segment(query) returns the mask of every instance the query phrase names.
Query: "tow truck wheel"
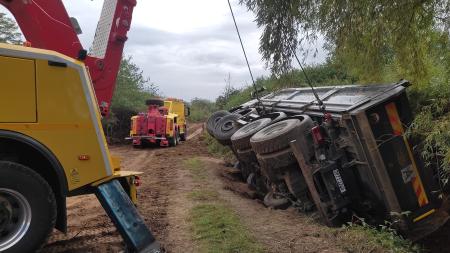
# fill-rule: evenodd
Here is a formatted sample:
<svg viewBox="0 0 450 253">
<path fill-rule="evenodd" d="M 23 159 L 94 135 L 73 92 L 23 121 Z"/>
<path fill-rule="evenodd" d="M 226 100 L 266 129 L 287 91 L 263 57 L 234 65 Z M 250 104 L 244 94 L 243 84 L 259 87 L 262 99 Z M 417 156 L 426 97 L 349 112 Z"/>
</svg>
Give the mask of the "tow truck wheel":
<svg viewBox="0 0 450 253">
<path fill-rule="evenodd" d="M 55 225 L 57 214 L 55 196 L 49 184 L 38 174 L 26 166 L 17 163 L 1 161 L 0 164 L 0 252 L 9 253 L 35 252 L 42 247 Z"/>
<path fill-rule="evenodd" d="M 175 130 L 172 137 L 168 138 L 169 145 L 170 147 L 174 147 L 177 146 L 178 142 L 177 131 Z"/>
<path fill-rule="evenodd" d="M 188 126 L 184 125 L 184 133 L 182 134 L 180 134 L 180 140 L 182 141 L 186 141 L 187 139 L 187 127 Z"/>
</svg>

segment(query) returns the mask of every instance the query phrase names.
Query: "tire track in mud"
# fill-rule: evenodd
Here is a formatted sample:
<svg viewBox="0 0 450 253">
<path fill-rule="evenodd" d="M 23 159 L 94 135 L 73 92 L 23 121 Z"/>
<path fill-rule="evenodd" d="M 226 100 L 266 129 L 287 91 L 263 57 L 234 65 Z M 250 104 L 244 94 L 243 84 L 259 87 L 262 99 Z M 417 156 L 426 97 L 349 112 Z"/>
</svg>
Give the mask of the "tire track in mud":
<svg viewBox="0 0 450 253">
<path fill-rule="evenodd" d="M 167 208 L 173 196 L 177 196 L 179 187 L 173 188 L 174 185 L 184 185 L 175 181 L 185 179 L 178 172 L 177 164 L 193 151 L 190 141 L 173 148 L 157 148 L 135 149 L 131 145 L 110 147 L 111 154 L 121 158 L 122 169 L 143 172 L 141 176 L 142 186 L 138 188 L 139 200 L 138 209 L 146 223 L 152 230 L 154 234 L 163 245 L 170 245 L 169 237 L 169 226 L 168 213 L 173 213 L 173 208 Z M 116 229 L 94 195 L 86 195 L 67 198 L 68 231 L 66 235 L 56 230 L 50 237 L 47 244 L 41 252 L 45 253 L 93 253 L 122 252 L 126 249 L 123 241 Z M 192 135 L 191 139 L 201 133 L 201 124 L 193 124 L 188 130 Z"/>
</svg>

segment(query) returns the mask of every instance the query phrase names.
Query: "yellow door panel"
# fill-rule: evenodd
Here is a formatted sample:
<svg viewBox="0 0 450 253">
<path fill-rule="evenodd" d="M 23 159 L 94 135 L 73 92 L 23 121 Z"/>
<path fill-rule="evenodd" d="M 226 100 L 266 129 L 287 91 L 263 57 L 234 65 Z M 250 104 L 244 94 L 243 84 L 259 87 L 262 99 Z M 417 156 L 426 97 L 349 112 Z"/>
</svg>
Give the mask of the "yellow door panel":
<svg viewBox="0 0 450 253">
<path fill-rule="evenodd" d="M 2 91 L 0 94 L 0 122 L 5 123 L 13 122 L 14 123 L 31 123 L 37 121 L 36 98 L 35 73 L 35 64 L 34 60 L 15 58 L 0 56 L 0 75 L 2 79 L 0 84 Z"/>
</svg>

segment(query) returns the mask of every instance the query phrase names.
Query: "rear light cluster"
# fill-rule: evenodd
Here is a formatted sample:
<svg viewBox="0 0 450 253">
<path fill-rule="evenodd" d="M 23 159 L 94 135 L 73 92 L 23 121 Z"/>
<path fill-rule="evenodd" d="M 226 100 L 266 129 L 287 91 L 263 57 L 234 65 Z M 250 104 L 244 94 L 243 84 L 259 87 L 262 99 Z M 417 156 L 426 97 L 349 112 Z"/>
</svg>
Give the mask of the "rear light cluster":
<svg viewBox="0 0 450 253">
<path fill-rule="evenodd" d="M 137 187 L 139 187 L 141 184 L 141 180 L 139 176 L 135 176 L 133 179 L 132 183 Z"/>
<path fill-rule="evenodd" d="M 317 145 L 322 145 L 325 141 L 325 139 L 321 131 L 321 130 L 320 126 L 316 126 L 311 129 L 311 130 L 314 142 Z"/>
</svg>

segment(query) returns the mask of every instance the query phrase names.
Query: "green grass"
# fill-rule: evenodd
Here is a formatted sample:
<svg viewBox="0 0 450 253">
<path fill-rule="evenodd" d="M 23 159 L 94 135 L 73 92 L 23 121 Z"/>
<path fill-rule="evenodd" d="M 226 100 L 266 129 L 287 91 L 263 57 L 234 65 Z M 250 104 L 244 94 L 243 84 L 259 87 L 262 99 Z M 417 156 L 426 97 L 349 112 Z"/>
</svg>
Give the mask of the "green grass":
<svg viewBox="0 0 450 253">
<path fill-rule="evenodd" d="M 215 140 L 212 136 L 205 132 L 203 138 L 202 138 L 206 146 L 209 153 L 214 156 L 222 159 L 226 162 L 233 164 L 234 163 L 236 158 L 230 148 L 221 144 Z"/>
<path fill-rule="evenodd" d="M 192 175 L 195 180 L 204 180 L 206 177 L 206 173 L 204 170 L 204 165 L 202 161 L 197 158 L 190 158 L 184 162 L 184 164 L 190 171 Z"/>
<path fill-rule="evenodd" d="M 205 169 L 205 164 L 199 159 L 194 157 L 185 161 L 184 164 L 189 170 L 195 180 L 199 183 L 201 183 L 201 187 L 188 193 L 187 197 L 195 202 L 189 213 L 189 217 L 188 221 L 191 225 L 193 237 L 199 244 L 200 252 L 216 253 L 223 253 L 248 252 L 254 253 L 263 252 L 262 248 L 251 235 L 245 226 L 241 222 L 239 218 L 232 209 L 226 206 L 226 201 L 220 198 L 219 193 L 210 186 L 207 181 L 207 172 Z"/>
<path fill-rule="evenodd" d="M 250 234 L 250 232 L 243 226 L 235 213 L 223 204 L 217 203 L 205 203 L 195 206 L 190 213 L 190 219 L 192 224 L 194 239 L 200 242 L 202 252 L 216 253 L 252 252 L 253 253 L 263 252 L 263 250 Z"/>
<path fill-rule="evenodd" d="M 219 194 L 215 191 L 205 189 L 203 190 L 195 190 L 189 193 L 188 196 L 191 199 L 197 201 L 213 201 L 218 199 L 219 198 Z"/>
<path fill-rule="evenodd" d="M 348 252 L 381 252 L 404 253 L 419 253 L 423 251 L 418 245 L 414 244 L 410 241 L 403 238 L 394 232 L 394 230 L 385 227 L 378 229 L 365 225 L 350 225 L 340 229 L 329 232 L 335 233 L 341 248 Z"/>
</svg>

